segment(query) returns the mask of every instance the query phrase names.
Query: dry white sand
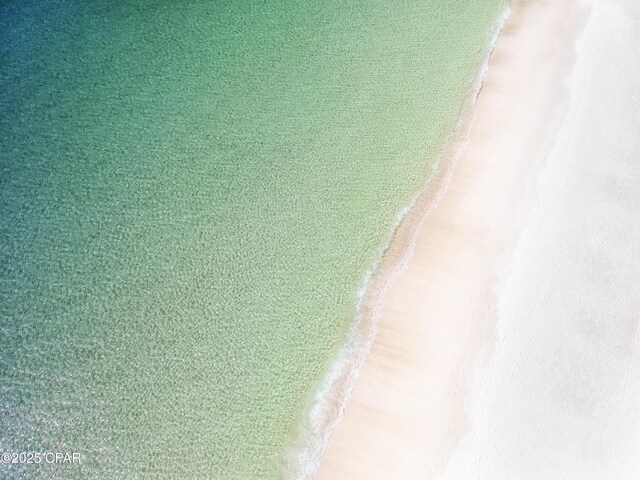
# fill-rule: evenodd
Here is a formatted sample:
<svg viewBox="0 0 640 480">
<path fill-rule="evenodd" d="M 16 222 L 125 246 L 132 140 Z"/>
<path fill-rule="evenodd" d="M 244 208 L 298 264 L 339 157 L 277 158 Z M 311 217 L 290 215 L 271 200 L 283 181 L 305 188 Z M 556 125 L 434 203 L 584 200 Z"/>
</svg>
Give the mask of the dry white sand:
<svg viewBox="0 0 640 480">
<path fill-rule="evenodd" d="M 475 373 L 468 406 L 471 427 L 450 462 L 441 480 L 565 479 L 578 480 L 640 480 L 640 203 L 640 3 L 635 0 L 589 0 L 586 25 L 576 47 L 576 60 L 569 82 L 570 96 L 553 146 L 538 177 L 534 206 L 507 262 L 496 291 L 497 336 L 490 362 Z"/>
<path fill-rule="evenodd" d="M 621 1 L 593 0 L 594 6 L 575 0 L 524 0 L 512 2 L 512 12 L 497 43 L 476 108 L 467 143 L 444 194 L 419 228 L 412 257 L 385 295 L 375 341 L 342 418 L 323 457 L 315 480 L 461 479 L 586 478 L 596 465 L 610 464 L 623 449 L 630 456 L 638 454 L 638 430 L 624 424 L 637 425 L 638 337 L 640 266 L 638 148 L 638 24 L 633 25 Z M 552 178 L 553 192 L 541 188 L 535 179 L 544 166 L 540 179 Z M 624 438 L 626 448 L 612 446 L 609 441 Z M 420 216 L 425 200 L 409 215 Z M 615 472 L 634 471 L 632 465 Z M 551 164 L 563 167 L 549 172 Z"/>
</svg>

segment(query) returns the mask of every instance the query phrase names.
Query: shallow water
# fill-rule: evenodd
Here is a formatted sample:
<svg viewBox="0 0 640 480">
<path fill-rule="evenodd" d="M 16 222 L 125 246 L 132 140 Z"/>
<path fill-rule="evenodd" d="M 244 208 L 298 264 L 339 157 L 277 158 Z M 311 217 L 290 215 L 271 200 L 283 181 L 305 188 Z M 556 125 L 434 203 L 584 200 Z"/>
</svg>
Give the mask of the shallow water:
<svg viewBox="0 0 640 480">
<path fill-rule="evenodd" d="M 279 458 L 354 313 L 356 292 L 390 232 L 395 216 L 423 185 L 459 109 L 503 2 L 392 2 L 368 0 L 360 2 L 130 2 L 8 1 L 0 5 L 0 163 L 1 167 L 0 450 L 81 452 L 81 466 L 0 466 L 3 478 L 182 478 L 251 479 L 277 478 Z"/>
</svg>

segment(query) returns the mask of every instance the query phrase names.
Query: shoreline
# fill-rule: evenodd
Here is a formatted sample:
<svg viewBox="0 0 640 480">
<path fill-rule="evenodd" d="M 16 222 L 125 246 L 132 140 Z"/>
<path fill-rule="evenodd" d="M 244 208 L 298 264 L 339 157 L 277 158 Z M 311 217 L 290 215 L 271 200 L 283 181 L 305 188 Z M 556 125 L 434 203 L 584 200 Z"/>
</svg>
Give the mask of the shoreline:
<svg viewBox="0 0 640 480">
<path fill-rule="evenodd" d="M 504 265 L 494 295 L 494 340 L 489 361 L 474 372 L 466 403 L 469 427 L 439 480 L 536 478 L 591 479 L 640 479 L 640 340 L 640 217 L 640 169 L 638 164 L 640 115 L 640 45 L 638 41 L 640 10 L 634 0 L 581 0 L 588 12 L 576 43 L 573 66 L 567 85 L 570 95 L 553 127 L 555 139 L 549 149 L 544 151 L 544 165 L 536 174 L 535 196 Z"/>
<path fill-rule="evenodd" d="M 495 47 L 511 11 L 509 0 L 496 22 L 495 31 L 486 49 L 486 53 L 470 83 L 453 130 L 445 139 L 431 176 L 426 179 L 423 189 L 417 193 L 408 205 L 397 214 L 396 221 L 378 259 L 364 275 L 362 286 L 359 290 L 354 323 L 348 328 L 347 339 L 332 362 L 328 373 L 315 393 L 316 400 L 303 417 L 306 421 L 299 430 L 294 443 L 287 448 L 283 463 L 284 478 L 291 480 L 310 480 L 315 478 L 323 456 L 346 408 L 376 336 L 378 322 L 386 293 L 398 276 L 402 274 L 413 253 L 417 236 L 424 221 L 445 193 L 458 160 L 465 150 L 467 138 L 472 127 L 478 98 L 482 91 Z"/>
<path fill-rule="evenodd" d="M 531 155 L 524 155 L 516 164 L 503 167 L 490 158 L 479 164 L 473 157 L 474 148 L 485 148 L 494 103 L 502 99 L 492 100 L 504 79 L 505 62 L 518 31 L 524 16 L 536 16 L 526 9 L 530 2 L 515 1 L 510 4 L 512 13 L 498 22 L 498 32 L 462 109 L 456 129 L 446 145 L 433 178 L 415 201 L 396 230 L 362 302 L 360 325 L 363 319 L 371 319 L 369 335 L 375 338 L 352 391 L 337 376 L 337 383 L 348 401 L 345 408 L 334 395 L 334 429 L 317 471 L 308 470 L 301 478 L 328 479 L 423 478 L 441 471 L 465 429 L 464 406 L 466 383 L 475 359 L 491 336 L 489 317 L 494 262 L 507 248 L 503 239 L 514 237 L 505 234 L 516 220 L 516 210 L 531 177 Z M 549 86 L 564 75 L 547 65 L 543 99 L 547 101 L 546 107 L 536 110 L 543 131 L 536 130 L 528 143 L 540 146 L 545 124 L 555 116 L 562 97 Z M 546 6 L 547 13 L 560 31 L 565 30 L 574 2 L 568 2 L 563 6 Z M 559 65 L 571 50 L 579 21 L 575 21 L 563 47 Z M 513 182 L 510 194 L 491 197 L 493 188 L 503 186 L 505 180 Z M 538 60 L 546 63 L 547 49 L 553 37 L 537 50 Z M 444 318 L 429 326 L 430 317 L 441 317 L 440 312 L 445 312 Z M 546 28 L 544 21 L 537 25 L 538 33 Z M 447 224 L 456 222 L 456 214 L 460 217 L 456 229 Z M 524 55 L 515 55 L 515 61 L 523 61 Z M 499 215 L 493 215 L 495 206 L 502 210 Z M 514 201 L 506 205 L 499 205 L 503 200 Z M 480 191 L 473 184 L 480 180 Z"/>
</svg>

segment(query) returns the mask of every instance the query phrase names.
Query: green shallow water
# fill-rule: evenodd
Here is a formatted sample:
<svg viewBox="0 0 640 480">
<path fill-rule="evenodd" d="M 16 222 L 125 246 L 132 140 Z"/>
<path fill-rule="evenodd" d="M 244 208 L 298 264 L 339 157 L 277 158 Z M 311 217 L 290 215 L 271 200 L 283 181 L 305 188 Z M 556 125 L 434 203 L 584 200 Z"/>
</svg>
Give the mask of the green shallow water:
<svg viewBox="0 0 640 480">
<path fill-rule="evenodd" d="M 202 478 L 244 480 L 279 478 L 278 462 L 354 314 L 357 288 L 387 239 L 397 214 L 422 187 L 452 126 L 471 79 L 481 61 L 503 5 L 502 1 L 244 1 L 22 1 L 0 3 L 0 274 L 0 450 L 81 452 L 82 465 L 0 466 L 1 478 Z"/>
</svg>

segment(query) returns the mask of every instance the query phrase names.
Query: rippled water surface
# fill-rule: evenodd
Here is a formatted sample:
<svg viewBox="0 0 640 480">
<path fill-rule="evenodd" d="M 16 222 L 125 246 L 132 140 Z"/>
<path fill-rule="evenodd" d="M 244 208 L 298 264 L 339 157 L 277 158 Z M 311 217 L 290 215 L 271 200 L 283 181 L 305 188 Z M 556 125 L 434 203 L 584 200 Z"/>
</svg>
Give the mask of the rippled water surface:
<svg viewBox="0 0 640 480">
<path fill-rule="evenodd" d="M 0 450 L 81 452 L 82 465 L 0 466 L 1 478 L 205 478 L 243 480 L 278 478 L 278 460 L 353 315 L 357 289 L 390 232 L 396 214 L 422 186 L 449 131 L 502 8 L 502 1 L 244 1 L 8 1 L 0 3 Z"/>
</svg>

